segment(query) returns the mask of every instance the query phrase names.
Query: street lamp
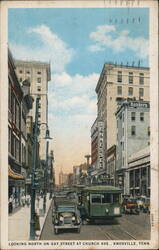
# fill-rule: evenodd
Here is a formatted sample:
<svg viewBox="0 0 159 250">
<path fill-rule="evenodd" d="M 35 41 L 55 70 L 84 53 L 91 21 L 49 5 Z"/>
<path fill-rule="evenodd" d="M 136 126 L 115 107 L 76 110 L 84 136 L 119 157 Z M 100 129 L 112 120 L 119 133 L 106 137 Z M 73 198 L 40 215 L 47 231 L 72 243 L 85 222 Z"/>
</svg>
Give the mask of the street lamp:
<svg viewBox="0 0 159 250">
<path fill-rule="evenodd" d="M 45 139 L 47 140 L 46 149 L 46 162 L 44 174 L 44 193 L 43 206 L 43 210 L 45 214 L 46 211 L 46 201 L 47 187 L 48 171 L 48 156 L 49 144 L 49 140 L 53 139 L 50 137 L 48 127 L 46 131 L 46 135 Z"/>
<path fill-rule="evenodd" d="M 33 154 L 32 169 L 31 186 L 31 211 L 30 228 L 30 240 L 34 240 L 35 238 L 35 191 L 36 187 L 35 182 L 35 173 L 37 165 L 37 151 L 38 133 L 38 112 L 39 102 L 39 98 L 36 98 L 36 103 L 35 116 L 35 120 L 33 132 Z"/>
<path fill-rule="evenodd" d="M 39 126 L 43 124 L 38 124 L 38 117 L 39 101 L 39 97 L 37 97 L 36 100 L 35 118 L 35 120 L 33 132 L 33 151 L 32 168 L 31 186 L 31 211 L 30 228 L 30 240 L 35 240 L 35 221 L 36 217 L 35 210 L 35 193 L 37 185 L 37 173 L 36 169 L 37 169 L 38 158 L 37 147 L 39 130 Z M 43 123 L 47 126 L 46 135 L 45 139 L 51 139 L 49 136 L 49 132 L 48 127 L 46 123 Z M 46 149 L 48 155 L 48 143 Z"/>
</svg>

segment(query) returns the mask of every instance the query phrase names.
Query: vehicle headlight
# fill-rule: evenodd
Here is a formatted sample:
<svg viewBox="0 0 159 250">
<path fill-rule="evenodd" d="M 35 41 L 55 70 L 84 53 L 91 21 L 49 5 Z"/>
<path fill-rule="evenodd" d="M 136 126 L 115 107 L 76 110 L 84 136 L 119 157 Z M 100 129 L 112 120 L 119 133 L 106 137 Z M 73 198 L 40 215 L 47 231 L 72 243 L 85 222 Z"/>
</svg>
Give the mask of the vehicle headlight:
<svg viewBox="0 0 159 250">
<path fill-rule="evenodd" d="M 62 223 L 64 220 L 64 219 L 61 215 L 59 219 Z"/>
<path fill-rule="evenodd" d="M 108 215 L 109 212 L 109 209 L 107 208 L 106 207 L 105 211 Z"/>
<path fill-rule="evenodd" d="M 74 215 L 72 218 L 72 221 L 75 221 L 76 219 Z"/>
<path fill-rule="evenodd" d="M 115 207 L 114 210 L 114 214 L 118 215 L 119 213 L 120 215 L 120 208 L 119 207 Z"/>
</svg>

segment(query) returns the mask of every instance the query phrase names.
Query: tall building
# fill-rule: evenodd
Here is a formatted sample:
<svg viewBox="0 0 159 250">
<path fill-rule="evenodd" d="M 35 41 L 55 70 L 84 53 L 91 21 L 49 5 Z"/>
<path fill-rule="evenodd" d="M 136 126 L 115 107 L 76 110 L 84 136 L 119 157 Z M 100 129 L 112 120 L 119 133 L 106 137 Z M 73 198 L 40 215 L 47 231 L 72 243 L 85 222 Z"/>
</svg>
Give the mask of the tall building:
<svg viewBox="0 0 159 250">
<path fill-rule="evenodd" d="M 46 142 L 45 137 L 48 121 L 48 83 L 51 79 L 50 66 L 50 64 L 41 62 L 31 61 L 24 61 L 16 60 L 15 62 L 16 68 L 16 72 L 20 83 L 27 79 L 31 83 L 30 92 L 35 100 L 38 95 L 40 99 L 38 114 L 38 121 L 40 125 L 41 123 L 40 130 L 39 140 L 40 142 L 40 147 L 39 152 L 41 161 L 42 160 L 46 160 Z M 33 107 L 30 112 L 30 116 L 34 117 L 33 118 L 33 122 L 35 119 L 35 106 L 36 102 L 34 100 Z"/>
<path fill-rule="evenodd" d="M 117 179 L 119 183 L 121 183 L 124 188 L 124 192 L 127 193 L 129 192 L 129 183 L 128 172 L 126 172 L 128 165 L 128 159 L 132 154 L 141 150 L 146 147 L 150 144 L 150 120 L 149 115 L 150 107 L 149 102 L 143 101 L 135 101 L 127 100 L 122 103 L 119 106 L 116 113 L 117 125 L 117 136 L 116 159 L 116 167 Z"/>
<path fill-rule="evenodd" d="M 131 99 L 136 98 L 136 100 L 144 100 L 149 101 L 149 68 L 141 67 L 122 66 L 120 65 L 108 64 L 106 63 L 103 68 L 102 72 L 101 72 L 99 80 L 96 87 L 97 98 L 98 100 L 97 104 L 98 112 L 98 119 L 103 121 L 103 132 L 104 130 L 103 139 L 104 141 L 103 148 L 105 160 L 104 162 L 106 166 L 107 159 L 106 161 L 106 151 L 114 145 L 116 145 L 116 131 L 117 131 L 115 114 L 117 110 L 117 105 L 121 100 L 129 98 Z"/>
<path fill-rule="evenodd" d="M 11 210 L 17 207 L 21 205 L 21 198 L 22 194 L 26 192 L 25 186 L 26 184 L 27 173 L 31 166 L 29 161 L 29 157 L 28 139 L 27 122 L 26 122 L 29 111 L 32 107 L 33 100 L 30 94 L 30 85 L 29 81 L 24 81 L 21 86 L 19 82 L 16 74 L 14 61 L 12 55 L 10 51 L 8 51 L 8 178 L 8 197 L 12 199 L 12 209 L 10 206 L 9 212 L 13 212 Z"/>
</svg>

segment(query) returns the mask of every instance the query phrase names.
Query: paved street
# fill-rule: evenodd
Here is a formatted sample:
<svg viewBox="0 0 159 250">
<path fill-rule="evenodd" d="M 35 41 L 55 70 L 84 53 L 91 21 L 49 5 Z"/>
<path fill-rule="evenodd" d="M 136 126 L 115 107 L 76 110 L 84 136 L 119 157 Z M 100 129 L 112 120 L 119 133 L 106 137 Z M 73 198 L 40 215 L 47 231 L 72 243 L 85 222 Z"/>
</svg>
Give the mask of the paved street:
<svg viewBox="0 0 159 250">
<path fill-rule="evenodd" d="M 96 221 L 96 223 L 94 224 L 90 224 L 82 225 L 80 234 L 75 231 L 69 230 L 62 231 L 57 235 L 54 234 L 51 215 L 51 209 L 50 209 L 47 216 L 43 230 L 41 236 L 40 240 L 97 240 L 149 240 L 150 238 L 150 217 L 148 214 L 142 213 L 139 215 L 124 215 L 120 218 L 117 219 L 113 221 L 107 222 Z"/>
</svg>

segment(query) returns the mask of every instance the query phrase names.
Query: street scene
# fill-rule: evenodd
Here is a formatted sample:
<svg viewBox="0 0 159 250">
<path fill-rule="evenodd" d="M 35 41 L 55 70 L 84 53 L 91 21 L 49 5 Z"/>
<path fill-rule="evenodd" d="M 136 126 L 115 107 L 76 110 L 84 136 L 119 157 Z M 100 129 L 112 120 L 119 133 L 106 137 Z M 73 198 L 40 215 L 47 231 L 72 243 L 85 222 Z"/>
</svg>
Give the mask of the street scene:
<svg viewBox="0 0 159 250">
<path fill-rule="evenodd" d="M 150 144 L 151 131 L 150 124 L 150 74 L 148 48 L 149 44 L 149 13 L 147 9 L 108 8 L 79 8 L 17 9 L 10 8 L 8 12 L 8 240 L 12 241 L 25 240 L 92 240 L 150 240 L 151 194 L 151 177 Z"/>
</svg>

